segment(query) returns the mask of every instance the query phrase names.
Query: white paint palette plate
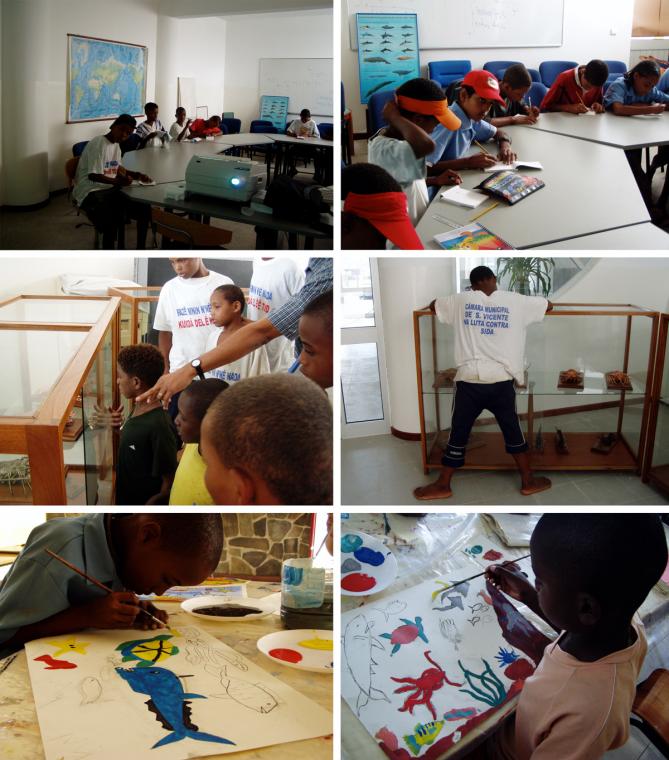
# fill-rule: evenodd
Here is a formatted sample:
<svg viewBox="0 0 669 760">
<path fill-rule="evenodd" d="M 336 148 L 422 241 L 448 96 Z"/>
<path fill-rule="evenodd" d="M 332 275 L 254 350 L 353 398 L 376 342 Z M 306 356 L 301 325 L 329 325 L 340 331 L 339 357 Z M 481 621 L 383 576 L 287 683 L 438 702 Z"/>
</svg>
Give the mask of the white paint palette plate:
<svg viewBox="0 0 669 760">
<path fill-rule="evenodd" d="M 262 598 L 256 599 L 243 598 L 227 599 L 219 595 L 202 595 L 187 600 L 181 603 L 181 608 L 188 613 L 199 618 L 214 622 L 227 622 L 250 621 L 264 617 L 273 613 L 277 606 Z M 212 607 L 220 608 L 224 614 L 220 615 L 199 613 L 198 609 Z M 242 610 L 254 609 L 258 611 L 250 614 L 242 614 Z"/>
<path fill-rule="evenodd" d="M 398 571 L 397 561 L 394 555 L 382 541 L 370 535 L 357 531 L 342 531 L 341 540 L 341 594 L 349 596 L 365 596 L 377 593 L 388 587 L 396 578 Z"/>
<path fill-rule="evenodd" d="M 332 673 L 333 667 L 333 632 L 328 630 L 302 629 L 280 631 L 266 635 L 257 641 L 258 650 L 273 661 L 292 668 L 322 673 Z"/>
</svg>

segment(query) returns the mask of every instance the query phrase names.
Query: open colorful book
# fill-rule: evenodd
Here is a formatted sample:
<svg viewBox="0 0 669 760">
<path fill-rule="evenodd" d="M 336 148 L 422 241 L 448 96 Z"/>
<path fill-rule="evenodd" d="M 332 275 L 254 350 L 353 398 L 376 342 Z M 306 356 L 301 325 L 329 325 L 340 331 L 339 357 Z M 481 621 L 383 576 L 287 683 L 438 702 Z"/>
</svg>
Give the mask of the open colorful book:
<svg viewBox="0 0 669 760">
<path fill-rule="evenodd" d="M 445 250 L 513 250 L 512 246 L 483 226 L 474 222 L 434 236 L 434 240 Z"/>
<path fill-rule="evenodd" d="M 495 198 L 503 200 L 512 205 L 544 187 L 545 183 L 538 178 L 519 174 L 506 170 L 494 173 L 476 187 L 483 192 Z"/>
</svg>

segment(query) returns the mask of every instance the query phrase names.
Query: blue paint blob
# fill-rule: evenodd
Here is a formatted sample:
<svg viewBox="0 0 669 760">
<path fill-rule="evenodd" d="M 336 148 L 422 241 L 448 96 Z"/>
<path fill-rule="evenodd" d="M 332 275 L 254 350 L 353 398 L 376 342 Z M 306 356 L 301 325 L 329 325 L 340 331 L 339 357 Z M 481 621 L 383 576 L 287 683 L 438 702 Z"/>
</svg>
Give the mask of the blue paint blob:
<svg viewBox="0 0 669 760">
<path fill-rule="evenodd" d="M 484 548 L 480 545 L 474 545 L 467 550 L 469 554 L 476 555 L 481 554 Z"/>
<path fill-rule="evenodd" d="M 350 534 L 344 534 L 341 539 L 341 549 L 342 553 L 350 553 L 356 551 L 363 543 L 363 539 L 359 536 L 354 535 Z"/>
<path fill-rule="evenodd" d="M 385 560 L 383 553 L 375 551 L 367 547 L 362 547 L 354 552 L 354 557 L 359 561 L 374 566 L 382 565 Z"/>
<path fill-rule="evenodd" d="M 282 579 L 284 584 L 289 585 L 296 586 L 301 584 L 303 576 L 303 568 L 292 567 L 284 565 Z"/>
</svg>

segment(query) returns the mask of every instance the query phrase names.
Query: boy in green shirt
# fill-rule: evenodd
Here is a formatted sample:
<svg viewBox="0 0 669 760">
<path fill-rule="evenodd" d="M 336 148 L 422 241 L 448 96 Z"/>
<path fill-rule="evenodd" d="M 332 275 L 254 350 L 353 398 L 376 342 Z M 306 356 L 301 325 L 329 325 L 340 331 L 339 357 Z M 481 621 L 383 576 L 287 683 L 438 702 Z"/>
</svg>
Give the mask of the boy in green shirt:
<svg viewBox="0 0 669 760">
<path fill-rule="evenodd" d="M 136 402 L 132 414 L 121 428 L 117 467 L 116 494 L 116 505 L 167 504 L 176 468 L 177 441 L 176 433 L 170 419 L 158 401 L 152 403 Z M 119 352 L 117 364 L 118 383 L 121 394 L 126 398 L 134 398 L 155 385 L 164 370 L 164 362 L 162 354 L 156 347 L 148 344 L 127 346 Z"/>
</svg>

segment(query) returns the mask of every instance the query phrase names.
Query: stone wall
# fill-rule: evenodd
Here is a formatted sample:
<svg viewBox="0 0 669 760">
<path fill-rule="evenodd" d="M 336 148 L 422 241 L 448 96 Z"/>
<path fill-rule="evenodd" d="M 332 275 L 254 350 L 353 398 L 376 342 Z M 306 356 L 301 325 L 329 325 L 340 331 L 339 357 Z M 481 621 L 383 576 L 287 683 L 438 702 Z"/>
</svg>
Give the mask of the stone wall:
<svg viewBox="0 0 669 760">
<path fill-rule="evenodd" d="M 222 513 L 225 541 L 220 563 L 216 574 L 237 575 L 280 576 L 281 564 L 284 559 L 310 556 L 310 547 L 313 515 L 309 513 Z"/>
</svg>

